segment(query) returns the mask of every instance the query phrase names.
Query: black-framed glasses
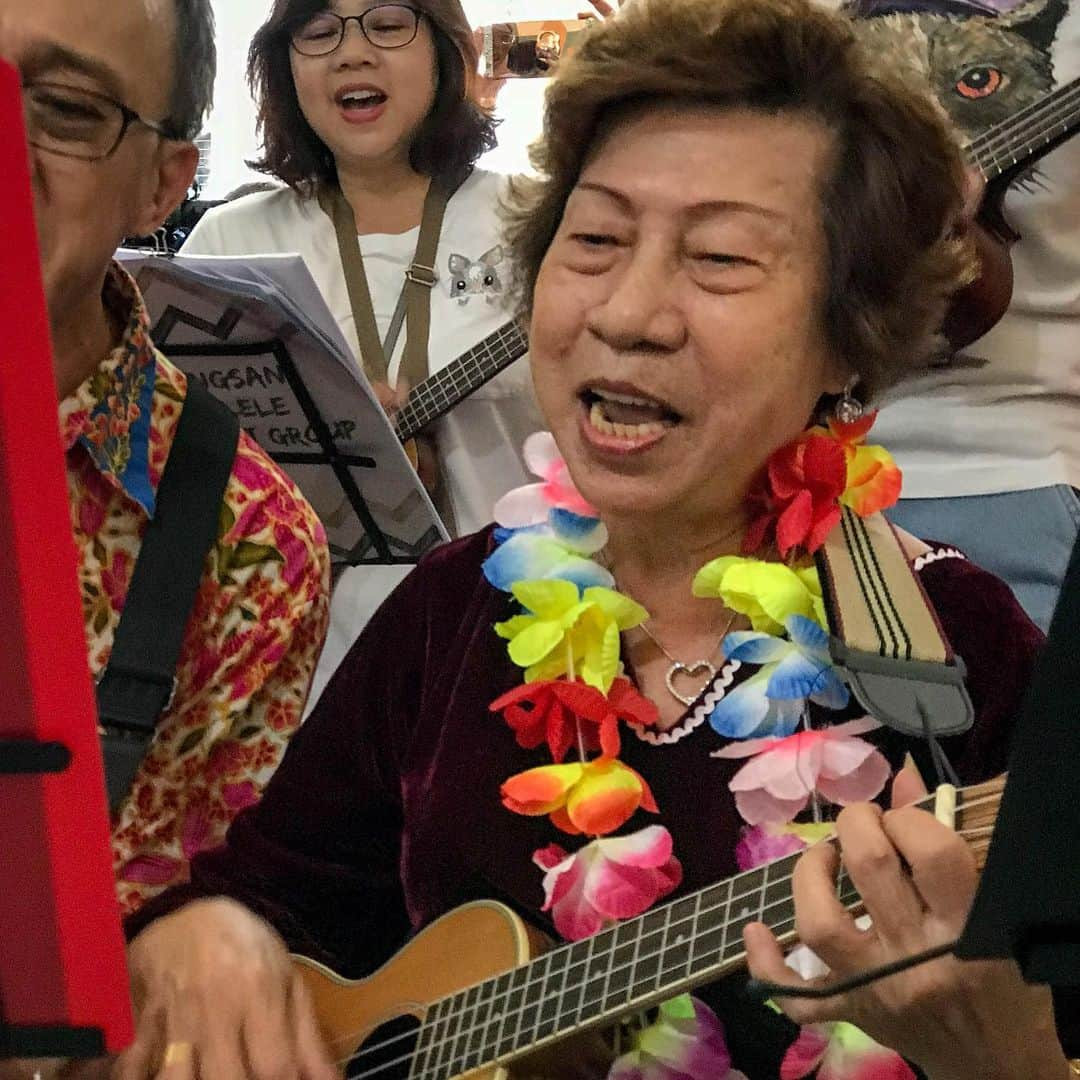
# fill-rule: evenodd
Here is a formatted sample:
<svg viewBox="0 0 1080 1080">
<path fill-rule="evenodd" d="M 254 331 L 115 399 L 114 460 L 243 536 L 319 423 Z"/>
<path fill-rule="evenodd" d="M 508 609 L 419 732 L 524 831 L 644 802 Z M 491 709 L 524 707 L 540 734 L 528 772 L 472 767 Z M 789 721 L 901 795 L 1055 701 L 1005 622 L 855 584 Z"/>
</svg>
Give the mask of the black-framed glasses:
<svg viewBox="0 0 1080 1080">
<path fill-rule="evenodd" d="M 23 86 L 23 103 L 30 144 L 36 148 L 59 155 L 89 161 L 98 161 L 111 157 L 133 125 L 143 126 L 167 139 L 176 138 L 166 125 L 145 120 L 137 112 L 102 94 L 58 83 L 30 81 Z"/>
<path fill-rule="evenodd" d="M 375 6 L 358 15 L 343 16 L 327 9 L 297 23 L 289 32 L 291 46 L 300 54 L 306 56 L 326 56 L 337 50 L 344 41 L 348 23 L 355 20 L 365 38 L 374 46 L 384 49 L 396 49 L 409 45 L 417 36 L 421 12 L 417 8 L 404 4 L 388 3 Z"/>
</svg>

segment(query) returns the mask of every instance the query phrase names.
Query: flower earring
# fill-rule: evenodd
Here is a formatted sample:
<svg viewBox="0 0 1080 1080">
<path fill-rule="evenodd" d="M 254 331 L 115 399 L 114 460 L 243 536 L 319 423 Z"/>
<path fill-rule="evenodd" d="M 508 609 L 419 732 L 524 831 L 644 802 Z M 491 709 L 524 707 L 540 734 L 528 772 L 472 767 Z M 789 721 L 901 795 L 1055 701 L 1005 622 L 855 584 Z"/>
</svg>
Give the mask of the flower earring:
<svg viewBox="0 0 1080 1080">
<path fill-rule="evenodd" d="M 853 380 L 845 386 L 842 396 L 835 403 L 833 412 L 836 420 L 845 424 L 851 424 L 861 419 L 864 413 L 864 405 L 852 394 L 858 380 Z"/>
</svg>

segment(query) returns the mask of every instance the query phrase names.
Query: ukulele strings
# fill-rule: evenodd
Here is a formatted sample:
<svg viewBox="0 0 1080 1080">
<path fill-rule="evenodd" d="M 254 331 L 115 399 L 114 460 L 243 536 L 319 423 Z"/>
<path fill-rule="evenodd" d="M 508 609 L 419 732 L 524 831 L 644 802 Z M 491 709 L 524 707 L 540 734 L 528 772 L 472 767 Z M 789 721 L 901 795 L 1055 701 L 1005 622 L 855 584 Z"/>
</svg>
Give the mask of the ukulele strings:
<svg viewBox="0 0 1080 1080">
<path fill-rule="evenodd" d="M 727 904 L 748 898 L 758 890 L 743 894 L 686 916 L 672 924 L 659 927 L 640 937 L 639 942 L 662 933 L 666 933 L 680 923 L 694 923 L 702 916 L 718 911 Z M 362 1045 L 355 1053 L 337 1063 L 342 1066 L 358 1062 L 362 1057 L 379 1052 L 385 1052 L 391 1045 L 413 1037 L 416 1032 L 407 1032 L 376 1043 Z M 492 1023 L 490 1019 L 463 1031 L 458 1030 L 424 1048 L 430 1054 L 449 1045 L 453 1055 L 453 1045 L 488 1027 Z M 415 1050 L 411 1050 L 402 1056 L 353 1076 L 353 1080 L 364 1080 L 413 1059 Z M 661 948 L 636 958 L 629 963 L 612 969 L 607 974 L 609 982 L 611 975 L 633 968 L 644 961 L 662 957 L 667 949 Z M 585 981 L 574 986 L 561 988 L 560 996 L 582 990 L 582 1000 L 578 1006 L 578 1013 L 587 1005 L 595 1004 L 598 999 L 584 1000 L 584 988 L 591 979 L 586 970 Z M 966 838 L 982 838 L 992 833 L 992 826 L 983 826 L 978 828 L 957 830 L 957 835 Z M 545 982 L 548 975 L 535 980 L 529 980 L 521 987 L 523 998 L 521 1006 L 515 1012 L 522 1018 L 528 1005 L 524 998 L 529 987 Z M 999 801 L 1000 795 L 995 794 L 969 800 L 959 809 L 968 810 L 986 803 Z M 770 929 L 781 937 L 794 929 L 794 917 L 788 917 Z M 769 909 L 790 902 L 790 898 L 786 897 L 760 909 L 762 918 Z M 720 962 L 725 963 L 741 959 L 746 955 L 744 951 L 725 958 L 721 955 Z M 361 1033 L 357 1032 L 334 1040 L 330 1046 L 351 1040 Z M 768 885 L 786 884 L 792 880 L 792 875 L 787 875 Z M 439 1003 L 446 998 L 437 1000 L 429 1005 L 429 1014 Z M 728 919 L 723 925 L 725 931 L 732 920 Z M 478 1001 L 475 1007 L 479 1008 L 483 1003 Z M 721 949 L 727 943 L 722 941 Z M 676 942 L 676 947 L 684 943 Z"/>
<path fill-rule="evenodd" d="M 1034 102 L 1012 114 L 1004 121 L 975 137 L 967 144 L 966 149 L 970 152 L 975 153 L 986 150 L 1007 141 L 1018 131 L 1031 124 L 1035 118 L 1044 119 L 1040 114 L 1045 113 L 1052 117 L 1057 113 L 1056 122 L 1062 123 L 1068 120 L 1075 96 L 1080 87 L 1080 78 L 1064 85 L 1046 97 Z"/>
<path fill-rule="evenodd" d="M 1002 172 L 1011 164 L 1015 164 L 1015 160 L 1001 162 L 997 155 L 1000 150 L 1008 151 L 1010 143 L 1017 134 L 1023 134 L 1027 143 L 1049 142 L 1062 126 L 1067 126 L 1070 120 L 1075 118 L 1080 107 L 1080 79 L 1075 84 L 1064 89 L 1061 97 L 1050 103 L 1036 103 L 1019 112 L 1001 125 L 968 143 L 966 149 L 973 161 L 981 170 L 991 166 Z M 1029 131 L 1023 130 L 1031 124 L 1036 124 Z M 1024 117 L 1029 112 L 1039 116 Z"/>
</svg>

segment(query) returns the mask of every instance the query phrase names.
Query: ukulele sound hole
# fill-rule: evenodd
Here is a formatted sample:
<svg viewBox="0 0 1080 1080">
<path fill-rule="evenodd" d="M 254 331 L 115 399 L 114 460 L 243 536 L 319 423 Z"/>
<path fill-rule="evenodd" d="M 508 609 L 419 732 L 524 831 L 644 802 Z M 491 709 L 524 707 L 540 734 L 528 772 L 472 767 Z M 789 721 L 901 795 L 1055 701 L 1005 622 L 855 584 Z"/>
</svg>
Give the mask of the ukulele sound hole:
<svg viewBox="0 0 1080 1080">
<path fill-rule="evenodd" d="M 412 1057 L 416 1044 L 420 1021 L 413 1016 L 403 1016 L 390 1021 L 376 1029 L 345 1065 L 346 1080 L 409 1080 Z"/>
</svg>

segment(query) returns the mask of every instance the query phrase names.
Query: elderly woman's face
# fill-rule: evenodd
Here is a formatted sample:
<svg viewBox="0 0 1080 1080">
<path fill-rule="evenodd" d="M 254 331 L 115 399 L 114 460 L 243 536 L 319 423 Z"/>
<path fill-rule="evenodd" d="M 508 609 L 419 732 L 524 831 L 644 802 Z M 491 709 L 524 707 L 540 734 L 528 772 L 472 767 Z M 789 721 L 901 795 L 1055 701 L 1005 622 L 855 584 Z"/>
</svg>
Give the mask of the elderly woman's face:
<svg viewBox="0 0 1080 1080">
<path fill-rule="evenodd" d="M 826 256 L 819 191 L 831 144 L 829 134 L 809 118 L 705 107 L 656 108 L 631 115 L 611 128 L 584 168 L 538 276 L 529 351 L 539 400 L 581 492 L 603 512 L 710 514 L 738 500 L 769 454 L 804 429 L 821 394 L 841 390 L 847 373 L 831 354 L 822 328 Z"/>
</svg>

